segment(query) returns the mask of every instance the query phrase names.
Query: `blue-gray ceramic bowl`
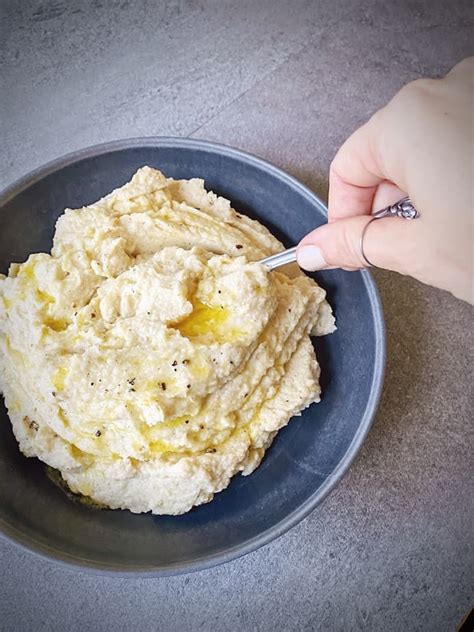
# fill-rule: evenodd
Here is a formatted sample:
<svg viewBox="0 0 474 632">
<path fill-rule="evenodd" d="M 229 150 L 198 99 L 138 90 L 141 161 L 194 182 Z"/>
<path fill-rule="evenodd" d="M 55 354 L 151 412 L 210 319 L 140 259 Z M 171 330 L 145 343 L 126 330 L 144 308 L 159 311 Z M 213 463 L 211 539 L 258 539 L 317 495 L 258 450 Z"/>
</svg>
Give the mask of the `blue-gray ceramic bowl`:
<svg viewBox="0 0 474 632">
<path fill-rule="evenodd" d="M 316 508 L 342 478 L 366 437 L 377 407 L 383 380 L 385 349 L 383 317 L 376 288 L 369 272 L 328 271 L 317 275 L 317 280 L 326 289 L 337 318 L 338 332 L 314 341 L 322 369 L 322 403 L 312 406 L 279 433 L 260 467 L 249 477 L 236 476 L 228 488 L 217 495 L 213 501 L 179 517 L 135 515 L 127 511 L 97 510 L 72 501 L 46 477 L 43 465 L 37 459 L 27 459 L 20 454 L 2 401 L 0 413 L 0 531 L 9 539 L 38 554 L 73 567 L 120 575 L 155 576 L 190 572 L 226 562 L 262 546 L 285 532 Z M 326 209 L 321 200 L 294 178 L 261 159 L 231 148 L 195 140 L 160 138 L 147 138 L 120 141 L 85 149 L 59 159 L 31 173 L 3 192 L 0 198 L 0 272 L 5 273 L 10 262 L 22 262 L 31 252 L 50 251 L 55 222 L 65 207 L 86 206 L 128 180 L 141 165 L 155 166 L 174 178 L 204 177 L 206 187 L 230 199 L 234 207 L 267 225 L 288 247 L 295 244 L 306 232 L 325 221 Z"/>
</svg>

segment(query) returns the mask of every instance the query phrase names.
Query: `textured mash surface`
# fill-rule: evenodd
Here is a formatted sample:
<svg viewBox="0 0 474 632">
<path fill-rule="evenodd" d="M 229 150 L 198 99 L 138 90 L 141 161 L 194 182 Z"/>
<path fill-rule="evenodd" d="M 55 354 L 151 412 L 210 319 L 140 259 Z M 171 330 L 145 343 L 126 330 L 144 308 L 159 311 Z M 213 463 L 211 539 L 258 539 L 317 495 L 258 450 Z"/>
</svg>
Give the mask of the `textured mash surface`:
<svg viewBox="0 0 474 632">
<path fill-rule="evenodd" d="M 142 167 L 127 184 L 89 207 L 66 211 L 57 222 L 52 254 L 34 254 L 23 264 L 12 264 L 8 277 L 0 279 L 0 383 L 20 450 L 58 469 L 71 489 L 111 507 L 143 512 L 178 514 L 213 498 L 214 493 L 226 487 L 235 472 L 251 473 L 258 465 L 277 431 L 293 416 L 319 398 L 319 370 L 309 333 L 325 334 L 334 330 L 334 320 L 323 290 L 303 274 L 291 279 L 279 272 L 270 272 L 254 261 L 283 247 L 261 224 L 235 212 L 228 201 L 204 190 L 203 180 L 173 181 L 154 169 Z"/>
</svg>

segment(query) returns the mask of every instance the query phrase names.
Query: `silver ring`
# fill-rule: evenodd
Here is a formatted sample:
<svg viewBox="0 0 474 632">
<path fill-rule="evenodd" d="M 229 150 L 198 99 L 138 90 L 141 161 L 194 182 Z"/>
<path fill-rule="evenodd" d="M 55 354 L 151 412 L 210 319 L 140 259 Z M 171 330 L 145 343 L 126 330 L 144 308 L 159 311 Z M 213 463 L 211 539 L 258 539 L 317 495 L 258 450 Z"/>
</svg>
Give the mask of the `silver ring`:
<svg viewBox="0 0 474 632">
<path fill-rule="evenodd" d="M 411 220 L 419 218 L 421 215 L 413 205 L 409 197 L 403 198 L 394 204 L 387 207 L 375 213 L 366 225 L 365 225 L 360 238 L 360 251 L 363 259 L 369 267 L 376 267 L 368 259 L 364 251 L 364 238 L 369 225 L 374 221 L 386 217 L 399 217 L 405 219 Z"/>
</svg>

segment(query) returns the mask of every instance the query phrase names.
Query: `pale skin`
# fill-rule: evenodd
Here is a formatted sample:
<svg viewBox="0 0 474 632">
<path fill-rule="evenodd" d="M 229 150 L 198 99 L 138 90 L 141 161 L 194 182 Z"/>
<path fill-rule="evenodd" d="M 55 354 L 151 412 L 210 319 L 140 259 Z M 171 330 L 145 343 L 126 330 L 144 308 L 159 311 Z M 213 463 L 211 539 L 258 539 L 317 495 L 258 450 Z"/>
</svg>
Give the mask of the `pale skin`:
<svg viewBox="0 0 474 632">
<path fill-rule="evenodd" d="M 373 221 L 367 230 L 364 240 L 364 252 L 373 265 L 414 277 L 424 283 L 449 291 L 457 297 L 473 303 L 473 204 L 474 56 L 459 63 L 442 79 L 421 79 L 408 84 L 364 125 L 352 134 L 338 151 L 331 165 L 329 178 L 328 223 L 307 234 L 298 246 L 298 264 L 307 271 L 331 268 L 360 269 L 366 266 L 360 250 L 360 237 L 373 212 L 397 201 L 408 194 L 422 217 L 412 221 L 390 217 Z"/>
</svg>

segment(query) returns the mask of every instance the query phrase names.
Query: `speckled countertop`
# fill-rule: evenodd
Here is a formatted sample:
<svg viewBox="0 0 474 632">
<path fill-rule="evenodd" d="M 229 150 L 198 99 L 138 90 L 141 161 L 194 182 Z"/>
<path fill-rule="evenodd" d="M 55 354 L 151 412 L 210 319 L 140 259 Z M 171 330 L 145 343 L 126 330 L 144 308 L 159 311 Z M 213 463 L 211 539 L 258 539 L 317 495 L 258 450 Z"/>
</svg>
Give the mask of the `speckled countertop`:
<svg viewBox="0 0 474 632">
<path fill-rule="evenodd" d="M 340 2 L 272 0 L 210 1 L 4 0 L 1 4 L 0 104 L 1 186 L 58 155 L 92 144 L 137 135 L 176 135 L 220 141 L 255 153 L 283 167 L 325 197 L 329 162 L 343 139 L 408 81 L 424 75 L 438 76 L 473 51 L 469 1 Z M 468 445 L 472 409 L 469 400 L 472 371 L 472 309 L 451 296 L 390 273 L 376 271 L 388 329 L 388 363 L 385 388 L 377 420 L 359 456 L 340 485 L 320 507 L 294 529 L 265 548 L 222 567 L 183 577 L 151 580 L 116 579 L 71 572 L 0 540 L 0 629 L 9 631 L 150 630 L 179 631 L 369 630 L 442 632 L 454 629 L 470 605 L 474 575 L 472 551 L 472 498 L 469 493 L 471 461 Z"/>
</svg>

